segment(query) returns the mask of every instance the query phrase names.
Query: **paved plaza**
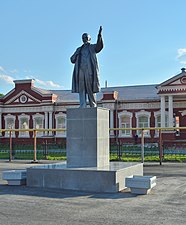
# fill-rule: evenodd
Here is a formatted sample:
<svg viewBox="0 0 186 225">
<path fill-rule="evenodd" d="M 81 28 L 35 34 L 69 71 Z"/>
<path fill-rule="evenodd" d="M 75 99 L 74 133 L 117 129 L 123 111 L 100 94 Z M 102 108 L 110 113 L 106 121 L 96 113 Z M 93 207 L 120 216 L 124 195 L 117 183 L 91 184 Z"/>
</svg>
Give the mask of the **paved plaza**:
<svg viewBox="0 0 186 225">
<path fill-rule="evenodd" d="M 10 163 L 2 159 L 0 162 L 0 225 L 84 225 L 121 225 L 150 225 L 157 225 L 161 224 L 166 225 L 182 225 L 186 224 L 186 163 L 165 163 L 161 166 L 157 163 L 145 163 L 144 168 L 144 175 L 153 175 L 157 176 L 157 185 L 149 195 L 134 195 L 127 189 L 123 192 L 111 194 L 107 193 L 91 193 L 72 191 L 63 191 L 55 189 L 49 189 L 33 188 L 25 186 L 8 186 L 6 181 L 2 180 L 2 171 L 12 169 L 22 169 L 27 167 L 34 166 L 28 161 L 15 161 Z M 51 161 L 43 161 L 38 163 L 51 163 Z"/>
</svg>

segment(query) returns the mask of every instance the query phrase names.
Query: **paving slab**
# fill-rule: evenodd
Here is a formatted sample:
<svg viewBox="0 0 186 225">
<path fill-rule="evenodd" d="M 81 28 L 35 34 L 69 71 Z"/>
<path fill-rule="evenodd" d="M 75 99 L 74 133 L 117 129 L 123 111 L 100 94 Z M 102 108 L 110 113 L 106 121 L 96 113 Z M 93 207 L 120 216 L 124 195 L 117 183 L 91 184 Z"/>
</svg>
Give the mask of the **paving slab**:
<svg viewBox="0 0 186 225">
<path fill-rule="evenodd" d="M 113 225 L 117 224 L 138 225 L 150 224 L 153 225 L 157 224 L 170 225 L 181 225 L 186 224 L 186 163 L 165 163 L 161 166 L 157 163 L 145 163 L 144 168 L 144 175 L 157 176 L 157 185 L 149 195 L 139 195 L 131 194 L 129 189 L 118 193 L 97 193 L 89 192 L 67 191 L 55 189 L 32 188 L 25 186 L 9 186 L 2 179 L 2 170 L 23 169 L 34 165 L 27 161 L 17 161 L 11 162 L 0 160 L 0 225 L 20 225 L 24 224 L 31 225 L 62 225 L 80 225 L 84 224 L 89 225 Z M 40 164 L 51 163 L 51 161 L 41 161 Z"/>
</svg>

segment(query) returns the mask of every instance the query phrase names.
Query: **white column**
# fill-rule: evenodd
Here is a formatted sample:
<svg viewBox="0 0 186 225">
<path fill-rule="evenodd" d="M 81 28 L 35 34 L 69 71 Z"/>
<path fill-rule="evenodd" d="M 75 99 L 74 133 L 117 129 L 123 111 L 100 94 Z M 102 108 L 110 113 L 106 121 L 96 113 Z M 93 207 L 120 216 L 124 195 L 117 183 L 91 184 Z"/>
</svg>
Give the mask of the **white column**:
<svg viewBox="0 0 186 225">
<path fill-rule="evenodd" d="M 168 112 L 169 118 L 169 127 L 173 127 L 173 97 L 171 94 L 168 98 L 168 106 L 169 114 Z"/>
<path fill-rule="evenodd" d="M 52 129 L 52 112 L 49 112 L 49 129 Z M 52 131 L 49 131 L 49 135 L 52 135 Z"/>
<path fill-rule="evenodd" d="M 110 110 L 110 128 L 114 128 L 114 120 L 113 116 L 114 116 L 113 110 Z M 110 132 L 110 135 L 114 135 L 114 131 L 112 129 Z"/>
<path fill-rule="evenodd" d="M 45 112 L 45 127 L 43 128 L 48 129 L 48 112 Z M 45 131 L 45 135 L 48 135 L 48 131 Z"/>
<path fill-rule="evenodd" d="M 2 113 L 0 113 L 0 129 L 2 129 Z M 0 137 L 2 135 L 1 131 L 0 133 Z"/>
<path fill-rule="evenodd" d="M 165 96 L 161 96 L 161 127 L 165 127 Z"/>
</svg>

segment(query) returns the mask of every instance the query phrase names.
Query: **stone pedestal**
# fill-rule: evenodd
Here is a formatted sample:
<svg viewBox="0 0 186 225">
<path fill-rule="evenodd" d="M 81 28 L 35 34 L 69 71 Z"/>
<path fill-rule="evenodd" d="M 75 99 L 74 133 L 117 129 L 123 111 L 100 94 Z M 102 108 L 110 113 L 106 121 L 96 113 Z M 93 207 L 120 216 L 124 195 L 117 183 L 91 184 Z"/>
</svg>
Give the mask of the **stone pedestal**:
<svg viewBox="0 0 186 225">
<path fill-rule="evenodd" d="M 109 162 L 109 110 L 104 108 L 81 108 L 77 109 L 67 109 L 67 163 L 52 164 L 32 167 L 27 169 L 27 185 L 33 187 L 57 188 L 62 189 L 83 191 L 104 192 L 117 192 L 123 190 L 125 187 L 125 178 L 132 175 L 136 175 L 143 176 L 143 164 L 139 163 Z"/>
<path fill-rule="evenodd" d="M 72 168 L 95 167 L 101 168 L 109 165 L 109 110 L 104 108 L 78 108 L 74 109 L 68 109 L 67 112 L 67 167 Z"/>
</svg>

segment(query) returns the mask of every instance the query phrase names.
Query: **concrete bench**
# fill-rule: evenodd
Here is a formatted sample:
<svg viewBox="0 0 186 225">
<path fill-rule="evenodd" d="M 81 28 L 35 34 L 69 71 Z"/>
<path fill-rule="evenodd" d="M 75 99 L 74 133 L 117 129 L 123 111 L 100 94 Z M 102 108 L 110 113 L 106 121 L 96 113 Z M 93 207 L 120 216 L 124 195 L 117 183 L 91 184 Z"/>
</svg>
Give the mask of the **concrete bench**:
<svg viewBox="0 0 186 225">
<path fill-rule="evenodd" d="M 3 171 L 2 176 L 2 178 L 3 180 L 7 180 L 9 186 L 10 185 L 25 185 L 26 183 L 26 170 L 10 170 L 8 171 Z"/>
<path fill-rule="evenodd" d="M 131 193 L 136 194 L 148 194 L 151 190 L 152 188 L 156 186 L 156 176 L 128 176 L 130 177 L 126 177 L 125 182 L 126 187 L 130 188 L 131 189 Z"/>
</svg>

